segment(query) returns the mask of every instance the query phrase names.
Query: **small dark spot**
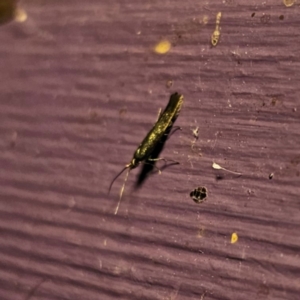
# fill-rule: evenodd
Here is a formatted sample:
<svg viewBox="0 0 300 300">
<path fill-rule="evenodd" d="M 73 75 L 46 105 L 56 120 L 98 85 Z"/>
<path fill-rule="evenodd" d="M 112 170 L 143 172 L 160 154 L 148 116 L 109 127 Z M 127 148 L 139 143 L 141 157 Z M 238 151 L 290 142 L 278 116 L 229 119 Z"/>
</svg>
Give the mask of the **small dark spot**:
<svg viewBox="0 0 300 300">
<path fill-rule="evenodd" d="M 193 200 L 194 202 L 199 203 L 203 202 L 207 196 L 207 188 L 205 187 L 199 187 L 197 188 L 192 191 L 191 190 L 190 196 Z"/>
<path fill-rule="evenodd" d="M 246 260 L 241 257 L 229 256 L 229 255 L 225 257 L 228 259 L 239 261 L 244 261 Z"/>
<path fill-rule="evenodd" d="M 18 135 L 16 131 L 14 133 L 13 131 L 10 142 L 10 147 L 13 148 L 16 146 L 16 142 Z"/>
<path fill-rule="evenodd" d="M 89 120 L 91 121 L 95 121 L 98 117 L 98 115 L 96 111 L 92 110 L 90 110 L 89 113 Z"/>
<path fill-rule="evenodd" d="M 279 18 L 281 20 L 285 19 L 284 18 L 284 15 L 280 15 Z"/>
<path fill-rule="evenodd" d="M 295 157 L 291 159 L 291 163 L 292 165 L 296 165 L 297 166 L 300 162 L 300 155 L 296 156 Z"/>
<path fill-rule="evenodd" d="M 274 106 L 277 104 L 278 100 L 278 99 L 274 97 L 274 98 L 271 99 L 271 105 Z"/>
<path fill-rule="evenodd" d="M 127 107 L 124 107 L 119 110 L 119 115 L 120 117 L 124 117 L 126 115 L 127 111 Z"/>
<path fill-rule="evenodd" d="M 254 195 L 255 192 L 253 190 L 249 189 L 247 191 L 248 195 Z"/>
<path fill-rule="evenodd" d="M 251 15 L 252 19 L 255 15 L 255 12 L 254 11 Z"/>
<path fill-rule="evenodd" d="M 216 175 L 216 180 L 218 180 L 216 181 L 221 180 L 225 178 L 221 175 Z"/>
<path fill-rule="evenodd" d="M 180 34 L 178 34 L 178 38 L 181 39 L 182 37 L 182 35 Z"/>
<path fill-rule="evenodd" d="M 270 173 L 269 176 L 270 181 L 272 178 L 273 180 L 274 174 L 274 173 Z"/>
</svg>

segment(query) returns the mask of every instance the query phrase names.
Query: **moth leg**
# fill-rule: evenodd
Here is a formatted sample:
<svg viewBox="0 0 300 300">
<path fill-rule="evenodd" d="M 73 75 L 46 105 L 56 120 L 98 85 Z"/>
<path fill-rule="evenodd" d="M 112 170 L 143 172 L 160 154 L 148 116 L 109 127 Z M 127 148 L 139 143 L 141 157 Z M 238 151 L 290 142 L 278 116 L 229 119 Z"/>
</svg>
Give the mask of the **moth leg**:
<svg viewBox="0 0 300 300">
<path fill-rule="evenodd" d="M 173 127 L 173 131 L 167 134 L 164 135 L 170 135 L 170 136 L 174 134 L 177 130 L 182 130 L 182 127 L 178 126 L 174 126 L 176 127 Z"/>
<path fill-rule="evenodd" d="M 158 122 L 158 121 L 162 114 L 162 109 L 160 108 L 159 107 L 158 114 L 156 122 Z"/>
<path fill-rule="evenodd" d="M 152 161 L 154 162 L 162 160 L 166 163 L 165 164 L 168 162 L 171 162 L 175 164 L 179 164 L 180 163 L 176 161 L 171 159 L 160 158 L 156 158 L 152 159 L 154 158 L 149 158 L 148 161 Z"/>
</svg>

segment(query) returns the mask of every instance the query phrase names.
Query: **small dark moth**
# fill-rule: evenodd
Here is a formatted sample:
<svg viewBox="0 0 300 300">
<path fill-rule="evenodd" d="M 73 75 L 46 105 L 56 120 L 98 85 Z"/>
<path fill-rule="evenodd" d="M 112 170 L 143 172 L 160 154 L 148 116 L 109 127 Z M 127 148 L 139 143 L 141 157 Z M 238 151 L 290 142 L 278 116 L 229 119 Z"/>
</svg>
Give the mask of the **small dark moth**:
<svg viewBox="0 0 300 300">
<path fill-rule="evenodd" d="M 133 154 L 133 158 L 112 181 L 109 187 L 109 193 L 115 180 L 128 168 L 124 181 L 123 185 L 120 191 L 119 201 L 115 210 L 115 214 L 117 214 L 125 187 L 126 182 L 130 171 L 135 168 L 141 163 L 145 163 L 150 162 L 161 160 L 168 161 L 163 158 L 152 158 L 151 156 L 154 150 L 160 142 L 163 137 L 170 129 L 177 118 L 181 109 L 183 102 L 184 97 L 177 93 L 175 93 L 170 96 L 170 99 L 166 107 L 162 113 L 161 112 L 157 121 Z"/>
<path fill-rule="evenodd" d="M 190 192 L 190 197 L 195 201 L 193 202 L 199 203 L 203 202 L 207 196 L 207 188 L 205 187 L 199 187 Z"/>
</svg>

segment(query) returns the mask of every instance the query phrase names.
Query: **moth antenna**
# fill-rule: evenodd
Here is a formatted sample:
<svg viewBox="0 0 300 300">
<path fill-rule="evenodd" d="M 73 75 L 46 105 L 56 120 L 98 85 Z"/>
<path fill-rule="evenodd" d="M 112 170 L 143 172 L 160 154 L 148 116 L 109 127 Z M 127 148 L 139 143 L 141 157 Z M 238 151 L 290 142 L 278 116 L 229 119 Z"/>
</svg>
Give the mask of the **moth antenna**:
<svg viewBox="0 0 300 300">
<path fill-rule="evenodd" d="M 112 186 L 115 181 L 126 169 L 130 167 L 131 166 L 127 165 L 121 170 L 122 171 L 118 173 L 114 178 L 111 183 L 109 187 L 108 193 L 109 195 Z"/>
<path fill-rule="evenodd" d="M 119 200 L 114 214 L 116 215 L 118 212 L 119 207 L 121 202 L 122 197 L 125 187 L 128 177 L 130 170 L 130 168 L 129 168 L 126 174 L 126 175 L 122 188 L 121 188 Z M 123 170 L 124 172 L 124 169 Z"/>
</svg>

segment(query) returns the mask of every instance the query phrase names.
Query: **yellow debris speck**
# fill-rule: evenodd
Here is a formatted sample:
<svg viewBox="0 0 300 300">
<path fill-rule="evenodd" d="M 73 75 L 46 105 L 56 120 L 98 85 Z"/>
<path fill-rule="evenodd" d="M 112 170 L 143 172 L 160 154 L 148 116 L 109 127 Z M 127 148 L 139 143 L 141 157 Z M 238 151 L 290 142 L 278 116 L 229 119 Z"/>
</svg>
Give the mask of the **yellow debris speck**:
<svg viewBox="0 0 300 300">
<path fill-rule="evenodd" d="M 171 47 L 171 43 L 167 40 L 163 40 L 161 41 L 156 45 L 154 49 L 155 53 L 160 54 L 164 54 L 168 52 L 169 52 L 169 51 Z"/>
<path fill-rule="evenodd" d="M 205 232 L 205 228 L 203 227 L 202 227 L 198 229 L 197 236 L 198 238 L 202 238 L 204 236 Z"/>
<path fill-rule="evenodd" d="M 26 11 L 20 8 L 16 8 L 18 9 L 15 12 L 15 21 L 17 22 L 21 22 L 19 23 L 26 21 L 27 19 L 27 13 L 25 12 Z"/>
<path fill-rule="evenodd" d="M 202 23 L 205 25 L 208 23 L 209 17 L 206 15 L 205 15 L 202 20 Z"/>
<path fill-rule="evenodd" d="M 212 46 L 216 46 L 219 40 L 220 36 L 220 22 L 222 14 L 221 12 L 218 12 L 216 16 L 216 26 L 214 31 L 211 37 L 211 42 Z"/>
<path fill-rule="evenodd" d="M 212 46 L 216 46 L 219 40 L 220 35 L 220 31 L 218 31 L 216 30 L 213 34 L 211 38 L 211 40 Z"/>
<path fill-rule="evenodd" d="M 231 238 L 231 243 L 233 244 L 237 242 L 238 241 L 238 237 L 237 233 L 232 233 Z"/>
<path fill-rule="evenodd" d="M 293 6 L 295 2 L 295 0 L 283 0 L 283 4 L 287 7 Z"/>
</svg>

